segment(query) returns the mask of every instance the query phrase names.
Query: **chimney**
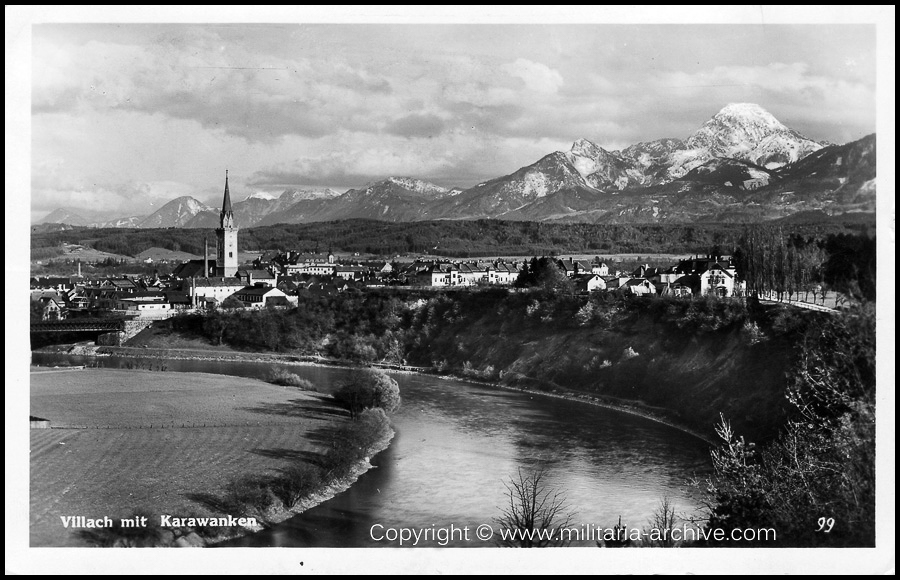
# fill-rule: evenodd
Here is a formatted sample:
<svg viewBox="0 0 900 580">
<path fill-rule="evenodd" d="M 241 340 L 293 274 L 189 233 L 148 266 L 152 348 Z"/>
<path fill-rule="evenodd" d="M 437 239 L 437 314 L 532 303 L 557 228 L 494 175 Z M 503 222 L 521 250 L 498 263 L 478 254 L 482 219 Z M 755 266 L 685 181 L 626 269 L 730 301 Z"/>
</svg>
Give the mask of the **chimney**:
<svg viewBox="0 0 900 580">
<path fill-rule="evenodd" d="M 77 263 L 77 273 L 78 277 L 81 277 L 81 263 L 80 259 Z"/>
<path fill-rule="evenodd" d="M 208 258 L 208 239 L 206 236 L 204 239 L 204 277 L 209 277 Z"/>
</svg>

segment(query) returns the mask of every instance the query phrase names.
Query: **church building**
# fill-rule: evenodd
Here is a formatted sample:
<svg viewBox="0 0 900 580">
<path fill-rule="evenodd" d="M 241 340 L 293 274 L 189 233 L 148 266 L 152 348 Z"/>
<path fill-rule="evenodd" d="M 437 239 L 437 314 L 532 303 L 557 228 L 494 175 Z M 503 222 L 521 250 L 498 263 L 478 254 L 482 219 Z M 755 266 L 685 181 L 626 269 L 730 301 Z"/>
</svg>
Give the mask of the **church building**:
<svg viewBox="0 0 900 580">
<path fill-rule="evenodd" d="M 228 181 L 228 173 L 226 169 L 226 177 L 223 204 L 220 216 L 220 227 L 216 229 L 217 243 L 216 276 L 223 277 L 234 277 L 238 270 L 238 229 L 235 224 L 234 214 L 230 197 Z"/>
</svg>

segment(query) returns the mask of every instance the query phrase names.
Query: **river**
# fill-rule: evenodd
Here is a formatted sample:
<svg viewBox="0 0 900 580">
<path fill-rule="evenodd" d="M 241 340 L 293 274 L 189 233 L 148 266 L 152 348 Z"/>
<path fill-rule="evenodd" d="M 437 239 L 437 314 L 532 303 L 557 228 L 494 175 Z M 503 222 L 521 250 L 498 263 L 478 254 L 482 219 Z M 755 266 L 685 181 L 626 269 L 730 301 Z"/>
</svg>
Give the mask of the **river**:
<svg viewBox="0 0 900 580">
<path fill-rule="evenodd" d="M 573 525 L 588 537 L 616 523 L 619 517 L 630 527 L 644 528 L 663 496 L 668 495 L 683 515 L 694 516 L 701 495 L 685 483 L 693 476 L 705 476 L 711 469 L 708 444 L 688 434 L 650 420 L 588 404 L 424 375 L 392 374 L 400 386 L 403 404 L 392 420 L 396 435 L 390 447 L 371 460 L 376 467 L 366 473 L 347 491 L 268 530 L 226 543 L 230 546 L 317 546 L 321 547 L 398 546 L 398 542 L 380 538 L 391 529 L 469 528 L 468 541 L 458 531 L 448 546 L 490 547 L 496 543 L 476 541 L 473 530 L 484 523 L 498 529 L 494 521 L 507 501 L 505 483 L 521 469 L 526 472 L 541 464 L 546 467 L 548 489 L 564 494 Z M 165 370 L 218 373 L 263 379 L 275 365 L 267 363 L 165 359 Z M 32 364 L 53 365 L 63 362 L 121 368 L 162 363 L 124 357 L 83 357 L 34 352 Z M 315 366 L 283 365 L 327 392 L 348 373 L 347 369 Z M 435 546 L 446 543 L 440 535 L 418 545 Z M 571 545 L 594 546 L 593 538 L 582 537 Z"/>
</svg>

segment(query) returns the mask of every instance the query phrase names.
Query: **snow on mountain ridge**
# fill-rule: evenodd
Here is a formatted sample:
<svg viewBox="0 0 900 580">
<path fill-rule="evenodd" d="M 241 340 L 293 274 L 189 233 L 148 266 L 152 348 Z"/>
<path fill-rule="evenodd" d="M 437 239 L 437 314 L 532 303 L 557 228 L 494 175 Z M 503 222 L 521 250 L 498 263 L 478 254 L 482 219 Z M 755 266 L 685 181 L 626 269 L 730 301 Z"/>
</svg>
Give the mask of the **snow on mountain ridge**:
<svg viewBox="0 0 900 580">
<path fill-rule="evenodd" d="M 269 201 L 277 199 L 275 195 L 265 192 L 258 192 L 252 193 L 245 198 L 245 201 L 251 199 L 261 199 Z"/>
<path fill-rule="evenodd" d="M 434 194 L 443 194 L 448 192 L 447 189 L 425 181 L 408 177 L 397 177 L 391 176 L 386 181 L 393 183 L 409 190 L 421 193 Z"/>
<path fill-rule="evenodd" d="M 158 210 L 139 223 L 137 227 L 146 228 L 169 227 L 181 227 L 197 215 L 203 212 L 215 211 L 201 202 L 190 196 L 182 196 L 167 203 Z"/>
</svg>

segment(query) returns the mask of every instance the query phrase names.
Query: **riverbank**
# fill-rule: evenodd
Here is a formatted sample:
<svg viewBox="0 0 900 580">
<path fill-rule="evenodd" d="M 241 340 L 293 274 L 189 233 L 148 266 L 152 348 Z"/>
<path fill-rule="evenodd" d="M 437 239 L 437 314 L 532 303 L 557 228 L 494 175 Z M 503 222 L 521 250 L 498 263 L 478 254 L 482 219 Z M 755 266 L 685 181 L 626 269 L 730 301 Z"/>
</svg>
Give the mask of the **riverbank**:
<svg viewBox="0 0 900 580">
<path fill-rule="evenodd" d="M 51 429 L 31 429 L 30 545 L 72 547 L 94 545 L 202 546 L 249 533 L 291 517 L 342 492 L 371 467 L 370 458 L 390 445 L 392 430 L 368 446 L 366 456 L 347 468 L 345 477 L 320 484 L 316 492 L 287 510 L 266 490 L 267 506 L 249 506 L 246 512 L 233 484 L 283 472 L 292 465 L 325 452 L 321 434 L 346 424 L 350 416 L 330 402 L 330 397 L 250 379 L 223 375 L 132 370 L 63 368 L 51 370 L 35 369 L 31 376 L 31 411 L 50 420 Z M 219 517 L 224 515 L 257 517 L 257 522 L 219 528 L 162 527 L 161 515 L 183 518 Z M 70 515 L 101 521 L 109 517 L 116 525 L 107 530 L 91 528 L 74 529 L 65 523 Z M 122 530 L 121 519 L 148 516 L 145 530 Z M 222 505 L 235 508 L 223 512 Z"/>
<path fill-rule="evenodd" d="M 635 407 L 635 403 L 623 400 L 617 401 L 604 400 L 587 394 L 566 389 L 558 385 L 553 385 L 553 391 L 549 392 L 513 386 L 491 381 L 484 381 L 450 374 L 436 375 L 442 378 L 475 384 L 546 397 L 579 402 L 632 415 L 665 425 L 693 436 L 711 445 L 718 445 L 715 440 L 687 426 L 660 414 L 665 409 L 656 409 L 656 412 Z"/>
<path fill-rule="evenodd" d="M 387 449 L 396 434 L 391 429 L 390 432 L 370 446 L 365 457 L 350 468 L 349 473 L 345 476 L 332 481 L 316 492 L 303 498 L 293 508 L 286 508 L 282 505 L 274 504 L 266 511 L 266 518 L 267 526 L 280 523 L 317 506 L 348 490 L 360 477 L 374 467 L 371 461 L 377 454 Z M 248 534 L 223 535 L 208 539 L 203 545 L 212 547 L 225 542 Z M 262 528 L 250 530 L 249 534 L 261 531 Z"/>
<path fill-rule="evenodd" d="M 374 364 L 380 368 L 401 374 L 422 374 L 448 380 L 453 380 L 547 397 L 574 401 L 621 412 L 663 424 L 696 437 L 711 445 L 718 445 L 713 436 L 714 425 L 710 425 L 710 432 L 705 434 L 677 419 L 672 412 L 660 407 L 652 407 L 642 403 L 609 396 L 600 397 L 570 389 L 554 383 L 540 383 L 551 391 L 534 388 L 527 388 L 496 381 L 479 379 L 475 377 L 437 371 L 433 368 L 378 364 Z M 274 363 L 288 365 L 330 367 L 342 367 L 353 366 L 350 362 L 320 357 L 271 353 L 259 353 L 228 350 L 166 349 L 162 348 L 132 347 L 87 346 L 79 345 L 72 354 L 98 356 L 111 356 L 116 355 L 147 359 L 153 361 L 164 358 L 183 360 L 235 361 L 255 363 Z M 44 348 L 48 352 L 59 352 Z"/>
</svg>

